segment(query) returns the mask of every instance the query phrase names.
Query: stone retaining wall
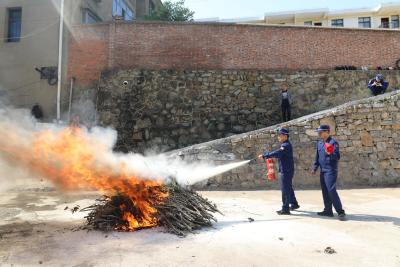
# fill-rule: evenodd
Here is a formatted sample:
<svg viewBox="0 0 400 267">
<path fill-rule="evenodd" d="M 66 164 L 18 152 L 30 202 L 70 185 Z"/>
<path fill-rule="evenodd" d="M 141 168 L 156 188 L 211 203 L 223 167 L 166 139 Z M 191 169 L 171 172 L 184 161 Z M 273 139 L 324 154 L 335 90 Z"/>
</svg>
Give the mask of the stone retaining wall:
<svg viewBox="0 0 400 267">
<path fill-rule="evenodd" d="M 313 188 L 319 186 L 319 177 L 310 175 L 310 170 L 314 160 L 317 137 L 314 130 L 321 122 L 331 125 L 334 137 L 339 141 L 341 153 L 340 170 L 338 183 L 341 188 L 376 186 L 389 186 L 400 185 L 400 90 L 384 95 L 351 102 L 335 108 L 300 118 L 291 122 L 247 133 L 192 146 L 181 150 L 171 152 L 172 155 L 179 155 L 189 161 L 211 161 L 219 164 L 242 160 L 256 157 L 265 150 L 270 150 L 280 148 L 277 142 L 276 129 L 282 126 L 287 127 L 291 134 L 290 138 L 294 148 L 295 164 L 295 186 L 302 188 Z M 264 163 L 246 165 L 197 185 L 201 189 L 249 189 L 278 188 L 278 182 L 266 182 Z"/>
<path fill-rule="evenodd" d="M 100 83 L 97 103 L 100 125 L 116 128 L 119 135 L 117 149 L 124 151 L 137 151 L 142 152 L 148 149 L 169 150 L 228 136 L 263 128 L 281 122 L 281 114 L 279 100 L 280 88 L 283 83 L 288 83 L 293 98 L 292 115 L 296 118 L 345 103 L 349 101 L 368 97 L 370 93 L 366 86 L 368 79 L 376 75 L 375 71 L 226 71 L 201 70 L 183 71 L 175 70 L 116 70 L 103 73 Z M 400 84 L 400 71 L 383 71 L 393 88 Z"/>
</svg>

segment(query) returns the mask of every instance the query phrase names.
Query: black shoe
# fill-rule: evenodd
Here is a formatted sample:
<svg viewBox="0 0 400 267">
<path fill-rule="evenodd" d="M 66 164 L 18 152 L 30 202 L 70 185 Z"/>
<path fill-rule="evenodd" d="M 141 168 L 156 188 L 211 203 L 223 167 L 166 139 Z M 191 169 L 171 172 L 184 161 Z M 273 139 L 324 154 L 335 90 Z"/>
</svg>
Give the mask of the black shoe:
<svg viewBox="0 0 400 267">
<path fill-rule="evenodd" d="M 293 204 L 290 206 L 290 210 L 293 211 L 298 209 L 301 207 L 297 204 Z"/>
<path fill-rule="evenodd" d="M 346 219 L 346 215 L 344 211 L 339 213 L 338 214 L 338 219 L 341 221 L 345 221 Z"/>
<path fill-rule="evenodd" d="M 319 216 L 330 217 L 334 217 L 333 212 L 321 211 L 323 212 L 318 212 L 317 215 Z"/>
<path fill-rule="evenodd" d="M 278 213 L 276 214 L 281 215 L 290 215 L 291 214 L 289 210 L 285 211 L 287 210 L 280 210 L 276 212 Z"/>
</svg>

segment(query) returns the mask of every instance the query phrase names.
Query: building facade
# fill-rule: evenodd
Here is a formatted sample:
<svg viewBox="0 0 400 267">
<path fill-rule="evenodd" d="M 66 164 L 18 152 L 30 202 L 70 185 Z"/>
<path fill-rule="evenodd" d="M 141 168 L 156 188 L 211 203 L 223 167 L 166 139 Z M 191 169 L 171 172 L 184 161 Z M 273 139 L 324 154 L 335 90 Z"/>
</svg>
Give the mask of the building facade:
<svg viewBox="0 0 400 267">
<path fill-rule="evenodd" d="M 36 104 L 40 105 L 47 120 L 55 118 L 57 95 L 57 76 L 59 41 L 61 0 L 0 0 L 0 101 L 8 103 L 17 107 L 30 108 Z M 156 9 L 162 4 L 160 0 L 64 0 L 64 27 L 62 40 L 63 44 L 63 59 L 67 57 L 67 44 L 73 36 L 72 25 L 82 24 L 107 23 L 117 17 L 124 20 L 134 20 L 144 18 L 152 9 Z M 65 75 L 66 60 L 63 60 L 63 72 Z"/>
<path fill-rule="evenodd" d="M 286 25 L 309 26 L 337 27 L 354 28 L 399 29 L 400 27 L 399 19 L 400 13 L 400 3 L 386 3 L 374 8 L 368 8 L 345 10 L 330 11 L 329 9 L 309 10 L 294 11 L 290 12 L 266 13 L 264 20 L 255 22 L 259 24 L 275 24 Z"/>
</svg>

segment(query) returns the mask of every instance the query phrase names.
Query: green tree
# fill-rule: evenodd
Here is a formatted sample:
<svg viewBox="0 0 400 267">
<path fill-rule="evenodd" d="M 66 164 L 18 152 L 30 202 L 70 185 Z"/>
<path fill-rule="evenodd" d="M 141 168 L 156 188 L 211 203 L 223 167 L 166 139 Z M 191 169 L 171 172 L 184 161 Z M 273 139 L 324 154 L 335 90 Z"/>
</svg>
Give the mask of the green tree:
<svg viewBox="0 0 400 267">
<path fill-rule="evenodd" d="M 149 15 L 145 17 L 146 20 L 161 21 L 193 21 L 193 18 L 194 12 L 192 11 L 188 8 L 184 6 L 185 2 L 184 0 L 180 0 L 175 2 L 171 1 L 167 1 L 163 2 L 163 6 L 157 9 L 152 11 Z"/>
</svg>

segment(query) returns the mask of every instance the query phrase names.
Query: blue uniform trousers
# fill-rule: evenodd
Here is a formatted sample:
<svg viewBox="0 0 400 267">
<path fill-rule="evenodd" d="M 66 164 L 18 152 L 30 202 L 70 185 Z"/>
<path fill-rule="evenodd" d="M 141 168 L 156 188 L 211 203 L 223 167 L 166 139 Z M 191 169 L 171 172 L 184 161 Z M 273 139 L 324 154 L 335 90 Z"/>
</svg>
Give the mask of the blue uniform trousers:
<svg viewBox="0 0 400 267">
<path fill-rule="evenodd" d="M 282 209 L 284 211 L 289 211 L 289 204 L 291 204 L 298 205 L 293 188 L 293 187 L 292 183 L 294 174 L 280 173 L 280 183 L 282 195 L 282 204 L 283 202 Z"/>
<path fill-rule="evenodd" d="M 325 208 L 323 209 L 327 212 L 332 213 L 332 204 L 336 211 L 336 212 L 340 213 L 343 212 L 342 204 L 339 196 L 336 189 L 337 171 L 321 171 L 320 176 L 320 180 L 323 198 Z"/>
</svg>

